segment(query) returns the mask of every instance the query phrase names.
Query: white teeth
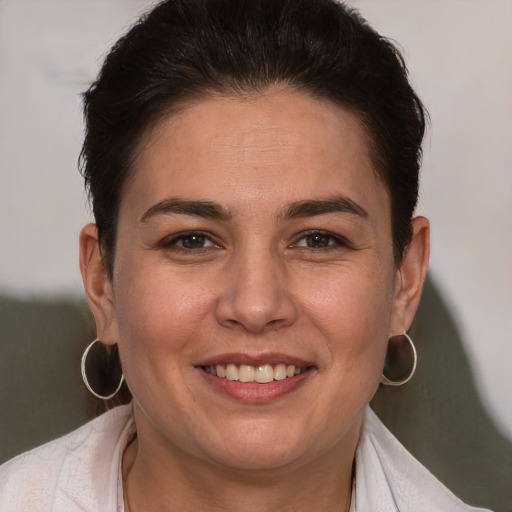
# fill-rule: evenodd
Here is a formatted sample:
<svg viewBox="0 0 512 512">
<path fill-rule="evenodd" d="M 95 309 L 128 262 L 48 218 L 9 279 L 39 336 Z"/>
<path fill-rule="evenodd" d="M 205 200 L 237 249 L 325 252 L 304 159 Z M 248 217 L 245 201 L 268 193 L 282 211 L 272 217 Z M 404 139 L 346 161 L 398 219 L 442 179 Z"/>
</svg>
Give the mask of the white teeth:
<svg viewBox="0 0 512 512">
<path fill-rule="evenodd" d="M 277 381 L 296 376 L 304 372 L 306 368 L 297 367 L 293 365 L 286 365 L 282 362 L 275 365 L 267 364 L 260 365 L 256 367 L 249 365 L 237 365 L 230 363 L 225 366 L 221 365 L 209 366 L 203 367 L 206 372 L 221 378 L 225 378 L 232 381 L 265 383 L 269 383 L 275 380 Z"/>
<path fill-rule="evenodd" d="M 286 370 L 286 365 L 285 365 L 281 363 L 274 368 L 274 379 L 277 380 L 283 380 L 287 377 Z"/>
<path fill-rule="evenodd" d="M 228 380 L 232 380 L 237 381 L 239 380 L 239 371 L 236 365 L 232 364 L 228 364 L 225 371 L 225 375 Z"/>
<path fill-rule="evenodd" d="M 239 369 L 239 381 L 244 382 L 253 382 L 255 379 L 255 371 L 254 367 L 247 365 L 241 365 Z"/>
<path fill-rule="evenodd" d="M 258 366 L 255 372 L 255 381 L 259 383 L 268 383 L 274 381 L 274 371 L 273 367 L 269 364 Z"/>
</svg>

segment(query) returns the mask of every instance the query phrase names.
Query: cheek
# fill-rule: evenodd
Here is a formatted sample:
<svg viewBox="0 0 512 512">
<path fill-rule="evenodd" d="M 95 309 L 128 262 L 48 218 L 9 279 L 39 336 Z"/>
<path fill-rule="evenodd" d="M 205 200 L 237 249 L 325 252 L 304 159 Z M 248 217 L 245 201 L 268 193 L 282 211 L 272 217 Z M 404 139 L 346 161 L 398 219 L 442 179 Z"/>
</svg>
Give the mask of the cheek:
<svg viewBox="0 0 512 512">
<path fill-rule="evenodd" d="M 128 376 L 148 372 L 158 373 L 163 357 L 168 367 L 177 366 L 177 354 L 185 358 L 192 346 L 186 342 L 197 337 L 195 335 L 207 319 L 212 297 L 204 292 L 208 287 L 199 288 L 190 282 L 190 276 L 185 281 L 185 276 L 175 275 L 170 278 L 165 269 L 152 266 L 146 269 L 142 264 L 119 267 L 119 287 L 114 287 L 119 337 L 119 344 L 123 367 Z"/>
<path fill-rule="evenodd" d="M 301 292 L 304 298 L 303 305 L 307 317 L 311 318 L 318 330 L 322 332 L 324 337 L 328 342 L 332 360 L 345 371 L 354 372 L 354 378 L 366 368 L 370 374 L 380 370 L 389 333 L 393 294 L 393 272 L 370 265 L 368 272 L 357 272 L 347 268 L 319 286 L 313 286 L 312 282 Z"/>
</svg>

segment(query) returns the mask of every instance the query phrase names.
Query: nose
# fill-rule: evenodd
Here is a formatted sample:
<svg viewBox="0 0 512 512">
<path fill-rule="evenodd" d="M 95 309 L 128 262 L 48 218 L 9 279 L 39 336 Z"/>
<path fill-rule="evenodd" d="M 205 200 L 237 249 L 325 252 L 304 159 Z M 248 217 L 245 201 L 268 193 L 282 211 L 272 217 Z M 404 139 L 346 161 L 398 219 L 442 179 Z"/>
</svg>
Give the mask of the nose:
<svg viewBox="0 0 512 512">
<path fill-rule="evenodd" d="M 216 312 L 218 322 L 225 327 L 242 329 L 257 334 L 291 325 L 297 320 L 297 308 L 287 284 L 287 277 L 283 262 L 269 250 L 259 253 L 239 257 L 229 265 L 222 292 L 218 300 Z"/>
</svg>

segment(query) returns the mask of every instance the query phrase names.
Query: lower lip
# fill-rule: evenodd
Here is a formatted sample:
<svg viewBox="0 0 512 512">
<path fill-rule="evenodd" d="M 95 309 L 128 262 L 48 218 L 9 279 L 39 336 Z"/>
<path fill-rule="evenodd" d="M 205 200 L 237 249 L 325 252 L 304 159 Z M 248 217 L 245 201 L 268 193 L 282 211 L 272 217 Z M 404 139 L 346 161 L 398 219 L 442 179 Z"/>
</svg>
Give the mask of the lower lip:
<svg viewBox="0 0 512 512">
<path fill-rule="evenodd" d="M 285 379 L 262 384 L 254 382 L 250 382 L 246 383 L 238 381 L 234 381 L 212 375 L 201 368 L 198 368 L 206 381 L 219 391 L 235 399 L 247 402 L 268 402 L 276 399 L 288 394 L 297 389 L 305 382 L 305 380 L 312 376 L 314 369 L 310 368 L 299 375 Z"/>
</svg>

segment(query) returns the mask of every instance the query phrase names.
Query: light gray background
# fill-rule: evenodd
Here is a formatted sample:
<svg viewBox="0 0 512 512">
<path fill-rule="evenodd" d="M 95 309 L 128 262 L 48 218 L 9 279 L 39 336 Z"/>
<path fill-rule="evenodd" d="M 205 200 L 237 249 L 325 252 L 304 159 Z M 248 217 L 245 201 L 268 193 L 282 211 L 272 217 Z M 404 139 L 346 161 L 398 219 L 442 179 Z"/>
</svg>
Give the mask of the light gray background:
<svg viewBox="0 0 512 512">
<path fill-rule="evenodd" d="M 506 0 L 354 0 L 350 1 L 383 34 L 397 41 L 404 51 L 414 85 L 431 113 L 432 128 L 425 146 L 421 199 L 418 211 L 433 221 L 431 272 L 458 324 L 479 391 L 499 429 L 512 440 L 512 154 L 512 2 Z M 0 292 L 17 297 L 42 297 L 81 296 L 82 288 L 78 267 L 78 231 L 90 218 L 82 183 L 76 167 L 82 136 L 79 94 L 94 77 L 106 50 L 150 2 L 138 0 L 0 0 Z"/>
</svg>

